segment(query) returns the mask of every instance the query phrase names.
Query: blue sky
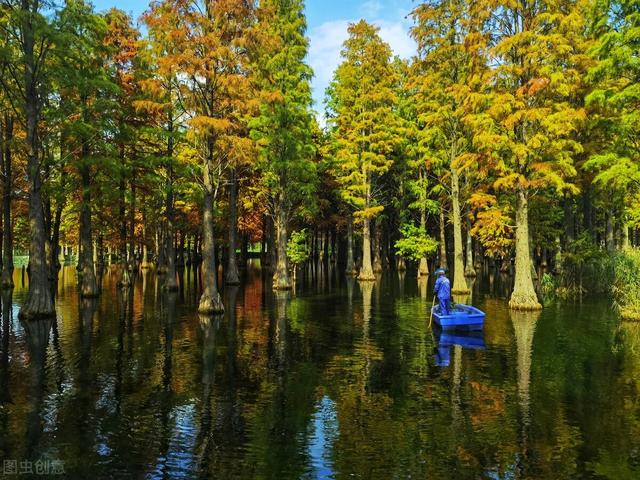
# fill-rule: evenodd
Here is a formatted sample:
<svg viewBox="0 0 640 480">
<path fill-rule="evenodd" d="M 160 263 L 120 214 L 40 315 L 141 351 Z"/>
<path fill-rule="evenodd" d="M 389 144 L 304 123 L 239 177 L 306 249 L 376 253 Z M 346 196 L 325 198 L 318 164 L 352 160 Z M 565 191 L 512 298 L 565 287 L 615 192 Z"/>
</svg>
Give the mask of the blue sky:
<svg viewBox="0 0 640 480">
<path fill-rule="evenodd" d="M 408 59 L 415 51 L 415 46 L 408 34 L 412 19 L 406 17 L 416 4 L 415 0 L 306 0 L 306 8 L 308 27 L 307 34 L 310 40 L 309 62 L 314 71 L 313 93 L 317 111 L 322 114 L 323 108 L 322 101 L 325 89 L 331 78 L 334 70 L 339 63 L 339 57 L 341 46 L 347 35 L 347 25 L 362 18 L 380 27 L 381 37 L 390 44 L 395 54 Z M 137 19 L 148 5 L 148 0 L 131 0 L 127 1 L 111 0 L 94 0 L 94 4 L 98 10 L 104 10 L 114 6 L 130 13 Z"/>
</svg>

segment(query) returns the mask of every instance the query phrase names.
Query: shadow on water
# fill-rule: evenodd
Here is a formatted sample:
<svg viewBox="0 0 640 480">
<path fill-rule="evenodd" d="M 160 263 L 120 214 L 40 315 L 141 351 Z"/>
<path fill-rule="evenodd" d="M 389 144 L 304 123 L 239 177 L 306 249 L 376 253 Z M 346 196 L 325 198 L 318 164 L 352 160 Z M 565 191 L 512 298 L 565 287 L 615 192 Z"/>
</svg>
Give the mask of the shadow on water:
<svg viewBox="0 0 640 480">
<path fill-rule="evenodd" d="M 9 344 L 11 332 L 11 325 L 13 317 L 12 290 L 10 289 L 2 290 L 1 299 L 2 304 L 1 308 L 0 351 L 0 404 L 11 403 L 11 397 L 9 387 Z"/>
<path fill-rule="evenodd" d="M 13 318 L 25 294 L 16 271 L 16 292 L 3 292 L 0 337 L 0 459 L 53 457 L 63 461 L 69 478 L 381 478 L 611 478 L 640 478 L 640 401 L 640 325 L 621 323 L 605 301 L 586 301 L 581 304 L 551 304 L 535 314 L 509 312 L 506 303 L 511 278 L 494 267 L 469 283 L 471 294 L 454 300 L 475 305 L 488 313 L 483 332 L 441 331 L 428 327 L 434 277 L 418 279 L 415 272 L 384 274 L 371 283 L 342 276 L 332 262 L 321 262 L 302 271 L 295 291 L 275 293 L 256 263 L 249 260 L 241 287 L 224 287 L 225 315 L 214 317 L 197 316 L 199 268 L 188 263 L 179 272 L 178 292 L 163 290 L 164 278 L 152 270 L 143 272 L 129 289 L 118 288 L 116 270 L 105 268 L 100 299 L 84 300 L 77 296 L 75 270 L 61 270 L 56 306 L 59 316 L 46 322 L 22 323 Z"/>
<path fill-rule="evenodd" d="M 29 459 L 36 456 L 38 443 L 43 430 L 41 417 L 44 397 L 46 393 L 46 376 L 47 350 L 53 318 L 49 318 L 32 322 L 21 322 L 25 332 L 25 339 L 28 347 L 29 361 L 29 392 L 30 402 L 26 422 L 26 454 Z"/>
</svg>

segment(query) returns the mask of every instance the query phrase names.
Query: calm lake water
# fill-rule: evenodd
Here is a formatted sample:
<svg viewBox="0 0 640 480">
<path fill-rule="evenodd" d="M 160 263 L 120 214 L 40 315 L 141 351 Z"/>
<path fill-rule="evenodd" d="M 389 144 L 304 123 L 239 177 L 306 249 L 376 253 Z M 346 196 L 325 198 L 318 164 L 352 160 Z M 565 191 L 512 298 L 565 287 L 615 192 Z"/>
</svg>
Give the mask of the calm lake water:
<svg viewBox="0 0 640 480">
<path fill-rule="evenodd" d="M 497 479 L 640 479 L 640 324 L 621 323 L 606 301 L 585 300 L 582 304 L 550 305 L 540 314 L 513 314 L 507 309 L 505 279 L 477 279 L 471 301 L 488 313 L 483 333 L 444 334 L 429 327 L 430 288 L 412 275 L 388 274 L 375 283 L 359 284 L 336 273 L 319 274 L 314 282 L 303 278 L 294 293 L 274 294 L 256 266 L 249 266 L 243 286 L 225 289 L 226 314 L 216 319 L 195 314 L 198 296 L 193 270 L 185 270 L 179 293 L 164 293 L 161 279 L 151 272 L 141 277 L 128 295 L 115 287 L 115 272 L 105 274 L 103 295 L 96 301 L 78 300 L 74 267 L 61 271 L 56 320 L 24 324 L 16 316 L 26 293 L 18 270 L 13 295 L 3 293 L 0 355 L 0 470 L 17 464 L 18 478 L 27 478 L 30 464 L 37 479 L 36 463 L 64 468 L 64 478 L 232 478 Z"/>
</svg>

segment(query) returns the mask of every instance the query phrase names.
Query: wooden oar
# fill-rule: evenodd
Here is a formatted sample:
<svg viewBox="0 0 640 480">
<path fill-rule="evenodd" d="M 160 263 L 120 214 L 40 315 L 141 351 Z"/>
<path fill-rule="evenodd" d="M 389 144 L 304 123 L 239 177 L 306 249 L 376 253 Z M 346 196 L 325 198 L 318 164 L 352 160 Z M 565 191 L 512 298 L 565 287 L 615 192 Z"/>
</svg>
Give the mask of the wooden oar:
<svg viewBox="0 0 640 480">
<path fill-rule="evenodd" d="M 429 327 L 431 327 L 432 323 L 433 316 L 433 312 L 435 304 L 436 297 L 435 294 L 433 299 L 432 306 L 430 313 L 430 318 Z"/>
</svg>

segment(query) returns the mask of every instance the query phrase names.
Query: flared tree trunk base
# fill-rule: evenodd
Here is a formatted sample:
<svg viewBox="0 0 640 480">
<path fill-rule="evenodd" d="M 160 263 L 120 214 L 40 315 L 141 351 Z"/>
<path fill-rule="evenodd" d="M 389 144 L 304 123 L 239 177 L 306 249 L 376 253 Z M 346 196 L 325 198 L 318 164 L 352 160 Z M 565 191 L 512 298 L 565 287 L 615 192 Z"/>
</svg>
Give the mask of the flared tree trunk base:
<svg viewBox="0 0 640 480">
<path fill-rule="evenodd" d="M 458 295 L 469 295 L 471 292 L 469 288 L 461 289 L 463 288 L 459 288 L 457 289 L 453 289 L 451 290 L 451 294 Z"/>
<path fill-rule="evenodd" d="M 360 281 L 375 281 L 376 277 L 372 269 L 362 269 L 359 274 L 357 278 Z"/>
<path fill-rule="evenodd" d="M 284 291 L 292 289 L 292 285 L 288 275 L 279 275 L 275 274 L 273 278 L 273 282 L 272 287 L 275 291 L 276 290 Z"/>
<path fill-rule="evenodd" d="M 538 301 L 536 295 L 526 294 L 519 294 L 514 292 L 511 297 L 509 304 L 509 308 L 513 310 L 524 311 L 536 311 L 542 309 L 542 305 Z"/>
<path fill-rule="evenodd" d="M 36 294 L 34 295 L 30 295 L 20 310 L 18 316 L 20 320 L 30 321 L 32 320 L 47 319 L 55 316 L 55 310 L 52 300 L 46 295 L 40 295 Z"/>
<path fill-rule="evenodd" d="M 420 261 L 418 271 L 418 277 L 427 277 L 429 276 L 429 272 L 428 263 L 426 258 L 421 258 Z"/>
<path fill-rule="evenodd" d="M 207 315 L 210 314 L 224 313 L 224 307 L 221 296 L 217 293 L 214 295 L 203 293 L 200 299 L 198 310 L 198 313 Z"/>
<path fill-rule="evenodd" d="M 141 267 L 142 270 L 150 270 L 153 268 L 153 264 L 152 264 L 148 262 L 142 262 Z"/>
<path fill-rule="evenodd" d="M 470 269 L 466 269 L 464 275 L 465 277 L 470 278 L 475 278 L 477 275 L 476 270 L 472 268 Z"/>
<path fill-rule="evenodd" d="M 451 291 L 452 294 L 461 295 L 468 295 L 471 291 L 468 286 L 465 280 L 464 281 L 464 277 L 460 272 L 456 277 L 454 272 L 454 279 Z M 461 272 L 464 270 L 462 268 L 458 268 L 458 271 Z"/>
</svg>

